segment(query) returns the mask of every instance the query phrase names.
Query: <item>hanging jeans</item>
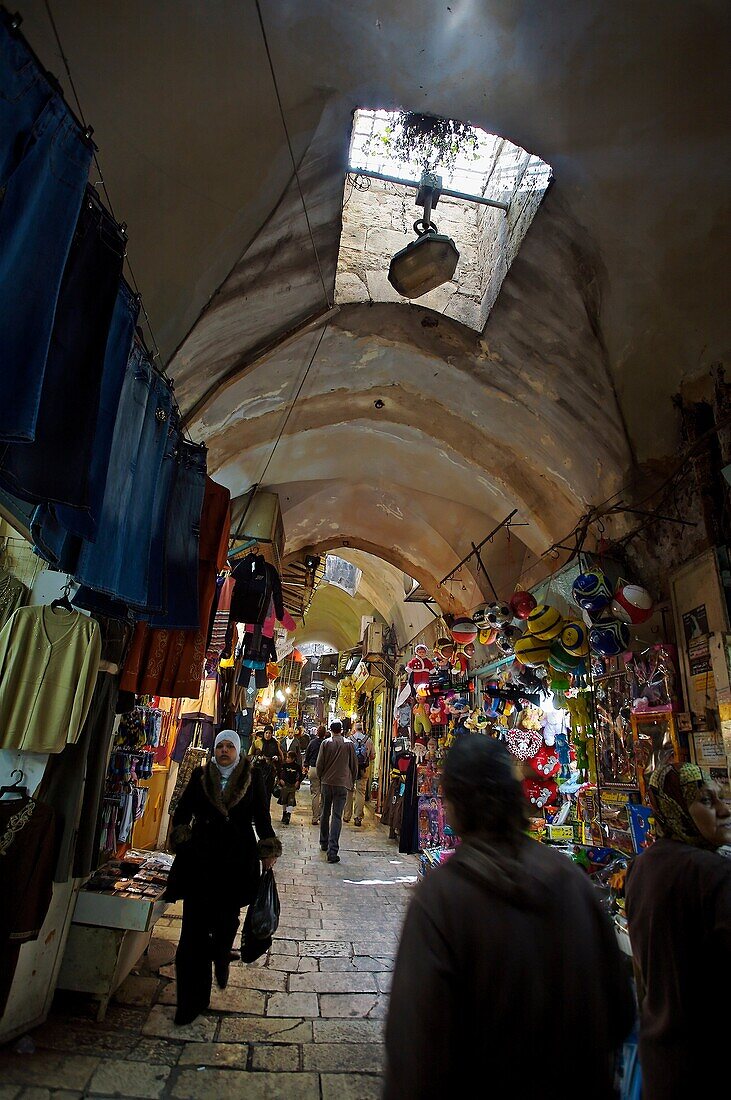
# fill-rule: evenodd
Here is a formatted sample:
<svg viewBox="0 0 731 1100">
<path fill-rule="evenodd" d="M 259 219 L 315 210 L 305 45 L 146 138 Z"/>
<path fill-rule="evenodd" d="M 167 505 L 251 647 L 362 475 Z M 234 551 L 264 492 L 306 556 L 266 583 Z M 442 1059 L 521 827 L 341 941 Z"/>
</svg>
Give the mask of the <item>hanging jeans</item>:
<svg viewBox="0 0 731 1100">
<path fill-rule="evenodd" d="M 99 413 L 107 342 L 120 283 L 126 241 L 115 222 L 100 203 L 93 188 L 86 191 L 60 290 L 37 418 L 34 443 L 10 443 L 0 455 L 0 484 L 19 497 L 37 503 L 48 501 L 83 509 L 90 517 L 89 480 Z"/>
<path fill-rule="evenodd" d="M 72 118 L 62 98 L 39 69 L 21 38 L 11 30 L 8 15 L 0 12 L 0 385 L 3 397 L 0 407 L 0 440 L 33 441 L 59 289 L 82 202 L 93 149 Z"/>
<path fill-rule="evenodd" d="M 150 615 L 150 626 L 171 629 L 207 629 L 207 624 L 200 624 L 198 587 L 200 524 L 206 480 L 206 450 L 202 447 L 181 440 L 178 450 L 177 472 L 168 510 L 165 544 L 165 611 Z"/>
<path fill-rule="evenodd" d="M 154 371 L 146 353 L 135 344 L 127 368 L 115 428 L 106 487 L 95 543 L 83 541 L 74 575 L 80 583 L 141 609 L 146 608 L 154 497 L 166 447 L 173 396 L 166 381 Z"/>
<path fill-rule="evenodd" d="M 173 412 L 170 418 L 167 441 L 159 478 L 157 482 L 152 517 L 152 535 L 150 555 L 147 608 L 151 611 L 164 613 L 167 603 L 167 553 L 168 519 L 179 468 L 178 461 L 181 440 L 177 417 Z"/>
</svg>

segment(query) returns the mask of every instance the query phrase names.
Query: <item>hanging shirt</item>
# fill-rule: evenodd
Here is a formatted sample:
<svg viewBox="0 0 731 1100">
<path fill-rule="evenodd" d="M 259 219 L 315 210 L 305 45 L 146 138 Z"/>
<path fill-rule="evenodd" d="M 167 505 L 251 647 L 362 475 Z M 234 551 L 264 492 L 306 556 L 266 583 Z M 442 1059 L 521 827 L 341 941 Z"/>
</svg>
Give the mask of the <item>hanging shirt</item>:
<svg viewBox="0 0 731 1100">
<path fill-rule="evenodd" d="M 101 649 L 101 637 L 98 622 L 82 613 L 48 606 L 32 606 L 18 609 L 0 633 L 0 748 L 49 753 L 61 752 L 65 744 L 76 742 L 90 705 L 98 671 Z"/>
</svg>

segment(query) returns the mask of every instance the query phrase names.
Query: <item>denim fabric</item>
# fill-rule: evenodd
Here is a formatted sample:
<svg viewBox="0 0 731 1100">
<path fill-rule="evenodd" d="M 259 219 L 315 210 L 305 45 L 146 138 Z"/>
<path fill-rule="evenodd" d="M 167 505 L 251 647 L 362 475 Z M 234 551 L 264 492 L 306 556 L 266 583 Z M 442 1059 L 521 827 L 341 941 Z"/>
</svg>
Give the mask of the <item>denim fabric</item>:
<svg viewBox="0 0 731 1100">
<path fill-rule="evenodd" d="M 49 504 L 39 505 L 33 514 L 31 532 L 37 553 L 51 564 L 66 572 L 73 572 L 77 563 L 81 537 L 96 541 L 96 524 L 102 508 L 116 418 L 140 304 L 123 279 L 120 284 L 107 342 L 98 416 L 89 476 L 89 511 L 85 511 Z"/>
<path fill-rule="evenodd" d="M 4 396 L 0 407 L 0 440 L 33 441 L 37 416 L 59 289 L 82 202 L 92 156 L 92 144 L 83 136 L 63 100 L 37 66 L 22 40 L 10 30 L 7 15 L 0 18 L 0 384 Z"/>
<path fill-rule="evenodd" d="M 166 605 L 164 613 L 150 615 L 150 625 L 170 629 L 200 629 L 198 588 L 200 523 L 206 480 L 206 449 L 182 440 L 178 450 L 176 479 L 168 510 L 165 550 L 165 589 Z"/>
<path fill-rule="evenodd" d="M 34 442 L 8 444 L 0 455 L 0 483 L 20 498 L 39 503 L 49 501 L 89 511 L 89 482 L 100 404 L 106 350 L 114 308 L 119 289 L 126 240 L 99 201 L 93 188 L 87 188 L 63 277 L 48 356 L 37 419 Z"/>
<path fill-rule="evenodd" d="M 135 345 L 129 360 L 117 416 L 105 493 L 95 543 L 83 542 L 74 576 L 81 583 L 141 609 L 146 607 L 154 496 L 166 447 L 172 403 L 170 387 L 153 369 L 144 351 Z"/>
<path fill-rule="evenodd" d="M 338 854 L 340 837 L 343 823 L 342 819 L 348 792 L 347 788 L 328 784 L 321 784 L 320 844 L 322 848 L 326 846 L 328 857 L 332 857 Z"/>
<path fill-rule="evenodd" d="M 166 446 L 160 474 L 157 482 L 153 507 L 147 607 L 148 611 L 165 612 L 167 597 L 167 545 L 168 517 L 178 471 L 178 452 L 181 441 L 177 418 L 174 413 L 170 419 Z"/>
</svg>

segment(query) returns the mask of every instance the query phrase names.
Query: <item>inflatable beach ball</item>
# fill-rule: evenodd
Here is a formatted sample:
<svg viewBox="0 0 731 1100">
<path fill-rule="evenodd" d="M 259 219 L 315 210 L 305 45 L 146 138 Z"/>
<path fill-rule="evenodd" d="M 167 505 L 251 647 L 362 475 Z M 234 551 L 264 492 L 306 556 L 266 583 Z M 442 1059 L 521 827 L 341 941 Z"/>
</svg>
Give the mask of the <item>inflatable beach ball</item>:
<svg viewBox="0 0 731 1100">
<path fill-rule="evenodd" d="M 451 636 L 456 643 L 464 645 L 473 642 L 477 636 L 478 631 L 474 621 L 470 618 L 462 617 L 455 620 L 450 629 Z"/>
<path fill-rule="evenodd" d="M 567 652 L 559 639 L 555 639 L 551 644 L 550 649 L 550 663 L 552 668 L 562 672 L 572 672 L 581 664 L 582 658 L 578 655 Z"/>
<path fill-rule="evenodd" d="M 637 625 L 646 621 L 652 614 L 654 605 L 652 598 L 647 590 L 638 585 L 623 583 L 616 588 L 611 606 L 612 613 L 623 622 Z"/>
<path fill-rule="evenodd" d="M 567 653 L 580 657 L 586 655 L 589 651 L 588 629 L 582 621 L 578 620 L 568 620 L 562 628 L 559 638 L 562 647 Z"/>
<path fill-rule="evenodd" d="M 562 617 L 556 608 L 543 604 L 539 604 L 531 611 L 527 619 L 527 627 L 529 632 L 539 639 L 550 640 L 559 634 L 563 625 Z"/>
<path fill-rule="evenodd" d="M 487 610 L 487 619 L 489 624 L 493 626 L 499 627 L 506 623 L 509 623 L 514 616 L 508 604 L 497 602 L 490 605 Z"/>
<path fill-rule="evenodd" d="M 579 607 L 593 614 L 598 612 L 609 606 L 613 596 L 612 589 L 603 571 L 598 568 L 578 575 L 572 586 L 572 597 Z"/>
<path fill-rule="evenodd" d="M 626 624 L 615 619 L 601 621 L 594 625 L 589 632 L 589 641 L 592 652 L 604 657 L 611 657 L 618 656 L 627 649 L 630 643 L 630 631 Z"/>
<path fill-rule="evenodd" d="M 526 634 L 515 640 L 514 647 L 515 656 L 522 664 L 533 667 L 547 663 L 550 656 L 550 642 L 535 637 L 531 634 Z"/>
</svg>

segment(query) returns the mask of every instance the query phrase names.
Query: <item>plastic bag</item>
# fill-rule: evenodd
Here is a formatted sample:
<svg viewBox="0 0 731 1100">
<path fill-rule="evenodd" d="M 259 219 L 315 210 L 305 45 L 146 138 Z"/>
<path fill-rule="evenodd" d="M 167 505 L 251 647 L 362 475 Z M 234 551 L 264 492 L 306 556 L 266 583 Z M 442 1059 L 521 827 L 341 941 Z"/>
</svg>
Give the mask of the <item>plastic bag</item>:
<svg viewBox="0 0 731 1100">
<path fill-rule="evenodd" d="M 258 939 L 272 938 L 278 926 L 280 914 L 280 902 L 272 868 L 268 868 L 262 874 L 260 879 L 256 897 L 249 909 L 246 919 L 250 918 L 252 934 Z"/>
</svg>

